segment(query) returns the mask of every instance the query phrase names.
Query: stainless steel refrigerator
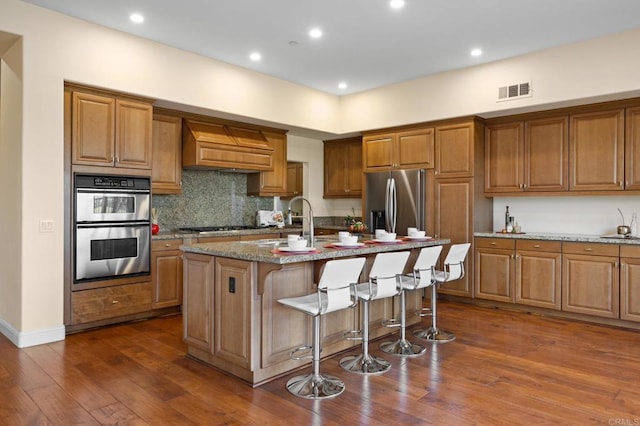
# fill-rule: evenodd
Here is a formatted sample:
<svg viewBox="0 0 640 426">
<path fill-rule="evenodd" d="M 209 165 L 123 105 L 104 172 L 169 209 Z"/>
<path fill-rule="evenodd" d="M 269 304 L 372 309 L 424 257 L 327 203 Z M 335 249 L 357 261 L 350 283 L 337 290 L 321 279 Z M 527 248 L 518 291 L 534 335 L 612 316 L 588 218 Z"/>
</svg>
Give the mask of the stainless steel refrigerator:
<svg viewBox="0 0 640 426">
<path fill-rule="evenodd" d="M 384 229 L 388 232 L 396 232 L 400 235 L 406 235 L 408 227 L 425 228 L 426 188 L 426 170 L 421 169 L 403 170 L 386 172 L 366 173 L 365 187 L 366 205 L 363 214 L 366 218 L 368 228 L 372 234 L 376 229 Z"/>
</svg>

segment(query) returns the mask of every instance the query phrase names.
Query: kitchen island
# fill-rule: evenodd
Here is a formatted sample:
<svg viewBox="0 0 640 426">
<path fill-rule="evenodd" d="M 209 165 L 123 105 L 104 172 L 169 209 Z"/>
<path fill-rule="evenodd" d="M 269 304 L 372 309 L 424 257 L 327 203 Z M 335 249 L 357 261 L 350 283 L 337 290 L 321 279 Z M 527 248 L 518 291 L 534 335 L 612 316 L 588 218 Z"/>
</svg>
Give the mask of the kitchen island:
<svg viewBox="0 0 640 426">
<path fill-rule="evenodd" d="M 278 252 L 278 247 L 287 245 L 285 239 L 267 239 L 252 241 L 194 244 L 180 247 L 184 252 L 183 337 L 188 346 L 188 354 L 193 357 L 243 379 L 255 386 L 308 364 L 311 360 L 290 360 L 289 355 L 292 350 L 311 343 L 311 320 L 307 315 L 279 304 L 278 299 L 313 294 L 324 263 L 333 259 L 358 256 L 368 257 L 360 281 L 366 281 L 375 255 L 381 252 L 408 250 L 412 252 L 405 271 L 409 273 L 421 247 L 448 244 L 449 239 L 429 239 L 422 241 L 404 241 L 394 244 L 381 244 L 369 243 L 357 248 L 340 248 L 333 245 L 338 239 L 333 236 L 316 238 L 313 252 L 291 254 Z M 360 342 L 343 339 L 344 333 L 360 328 L 360 311 L 356 308 L 331 313 L 323 317 L 322 328 L 323 358 L 350 348 Z M 386 328 L 381 325 L 382 320 L 395 317 L 398 312 L 398 301 L 392 299 L 381 299 L 370 304 L 370 335 L 372 339 L 395 332 L 398 328 Z M 422 291 L 407 294 L 407 312 L 411 313 L 422 306 Z M 418 323 L 420 318 L 411 314 L 407 315 L 407 325 Z"/>
</svg>

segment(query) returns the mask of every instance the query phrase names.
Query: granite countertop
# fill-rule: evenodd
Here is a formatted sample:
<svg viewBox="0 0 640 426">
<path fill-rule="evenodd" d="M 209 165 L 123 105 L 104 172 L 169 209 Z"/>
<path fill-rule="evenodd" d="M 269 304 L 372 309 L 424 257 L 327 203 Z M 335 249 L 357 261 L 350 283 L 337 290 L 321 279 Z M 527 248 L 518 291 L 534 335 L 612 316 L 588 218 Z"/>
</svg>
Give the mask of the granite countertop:
<svg viewBox="0 0 640 426">
<path fill-rule="evenodd" d="M 268 263 L 284 264 L 361 255 L 383 252 L 406 250 L 450 243 L 450 239 L 432 239 L 420 241 L 403 241 L 397 244 L 370 244 L 357 248 L 332 248 L 326 246 L 337 242 L 337 236 L 323 236 L 317 237 L 314 245 L 315 251 L 310 253 L 290 254 L 280 254 L 271 252 L 279 246 L 286 247 L 286 239 L 270 239 L 238 242 L 212 243 L 202 243 L 190 245 L 184 245 L 179 248 L 186 252 Z M 368 241 L 374 236 L 366 235 L 360 238 Z"/>
<path fill-rule="evenodd" d="M 593 243 L 616 244 L 640 245 L 640 238 L 636 237 L 619 237 L 615 236 L 611 237 L 604 237 L 601 235 L 579 234 L 540 233 L 523 233 L 517 234 L 513 233 L 489 232 L 475 232 L 473 237 L 483 237 L 498 238 L 515 239 L 544 240 L 570 242 L 582 242 Z"/>
<path fill-rule="evenodd" d="M 182 231 L 178 230 L 162 231 L 151 237 L 155 240 L 174 239 L 188 238 L 207 237 L 218 237 L 233 236 L 250 235 L 263 234 L 268 235 L 275 234 L 279 236 L 280 233 L 287 232 L 298 232 L 302 231 L 302 226 L 291 225 L 293 226 L 286 226 L 282 228 L 272 227 L 238 230 L 216 231 L 200 233 L 191 231 Z"/>
</svg>

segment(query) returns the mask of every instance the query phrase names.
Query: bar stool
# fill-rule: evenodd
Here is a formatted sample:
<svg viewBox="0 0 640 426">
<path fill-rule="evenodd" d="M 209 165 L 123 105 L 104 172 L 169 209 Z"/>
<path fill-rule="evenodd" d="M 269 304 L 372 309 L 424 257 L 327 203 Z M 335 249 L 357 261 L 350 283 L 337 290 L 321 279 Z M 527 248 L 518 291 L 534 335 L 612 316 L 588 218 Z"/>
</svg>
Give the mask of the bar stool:
<svg viewBox="0 0 640 426">
<path fill-rule="evenodd" d="M 384 342 L 380 344 L 380 349 L 385 352 L 393 355 L 404 356 L 417 356 L 423 354 L 426 350 L 424 346 L 410 342 L 406 338 L 406 292 L 425 288 L 434 285 L 435 281 L 433 277 L 433 272 L 443 246 L 433 246 L 421 249 L 420 253 L 414 265 L 412 274 L 404 275 L 401 277 L 402 283 L 402 291 L 400 295 L 400 326 L 401 335 L 399 340 Z"/>
<path fill-rule="evenodd" d="M 286 386 L 289 392 L 297 396 L 309 399 L 322 399 L 336 397 L 344 391 L 345 385 L 339 378 L 327 375 L 321 375 L 319 370 L 321 346 L 320 337 L 321 316 L 339 310 L 355 307 L 358 302 L 356 287 L 366 259 L 362 257 L 329 261 L 325 265 L 319 281 L 317 293 L 294 298 L 279 299 L 278 302 L 302 312 L 313 317 L 313 346 L 303 346 L 292 351 L 290 355 L 290 359 L 312 359 L 312 374 L 297 376 L 288 381 Z M 309 349 L 313 350 L 311 356 L 299 356 L 298 354 Z"/>
<path fill-rule="evenodd" d="M 451 246 L 444 262 L 444 271 L 434 270 L 434 278 L 437 284 L 442 284 L 461 279 L 465 276 L 464 262 L 471 243 L 464 243 L 462 244 L 455 244 Z M 449 342 L 455 340 L 455 334 L 442 330 L 437 327 L 437 285 L 433 285 L 431 299 L 431 312 L 432 322 L 431 327 L 426 330 L 416 330 L 412 333 L 415 337 L 438 343 Z"/>
<path fill-rule="evenodd" d="M 362 324 L 361 337 L 356 339 L 362 340 L 362 354 L 355 356 L 348 356 L 340 360 L 341 368 L 351 372 L 361 374 L 381 374 L 389 370 L 391 366 L 389 362 L 381 358 L 370 355 L 368 350 L 369 336 L 369 301 L 396 296 L 402 292 L 401 276 L 409 256 L 409 251 L 398 252 L 380 253 L 376 255 L 369 276 L 368 282 L 356 286 L 358 297 L 362 302 Z"/>
</svg>

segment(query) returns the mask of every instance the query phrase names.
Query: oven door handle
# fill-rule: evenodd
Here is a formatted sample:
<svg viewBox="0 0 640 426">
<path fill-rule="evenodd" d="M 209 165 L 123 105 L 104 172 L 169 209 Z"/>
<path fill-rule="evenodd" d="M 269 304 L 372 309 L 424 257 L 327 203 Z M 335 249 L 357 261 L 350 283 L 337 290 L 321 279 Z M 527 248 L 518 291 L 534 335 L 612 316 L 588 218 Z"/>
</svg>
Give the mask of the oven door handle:
<svg viewBox="0 0 640 426">
<path fill-rule="evenodd" d="M 150 227 L 151 225 L 150 221 L 132 221 L 130 222 L 81 222 L 76 224 L 76 228 L 100 228 L 115 227 L 119 228 L 126 227 L 135 227 L 137 228 Z"/>
<path fill-rule="evenodd" d="M 150 194 L 150 191 L 147 189 L 119 189 L 97 188 L 76 188 L 76 193 L 91 193 L 95 194 L 110 193 L 126 194 L 129 193 L 133 194 L 135 193 Z"/>
</svg>

